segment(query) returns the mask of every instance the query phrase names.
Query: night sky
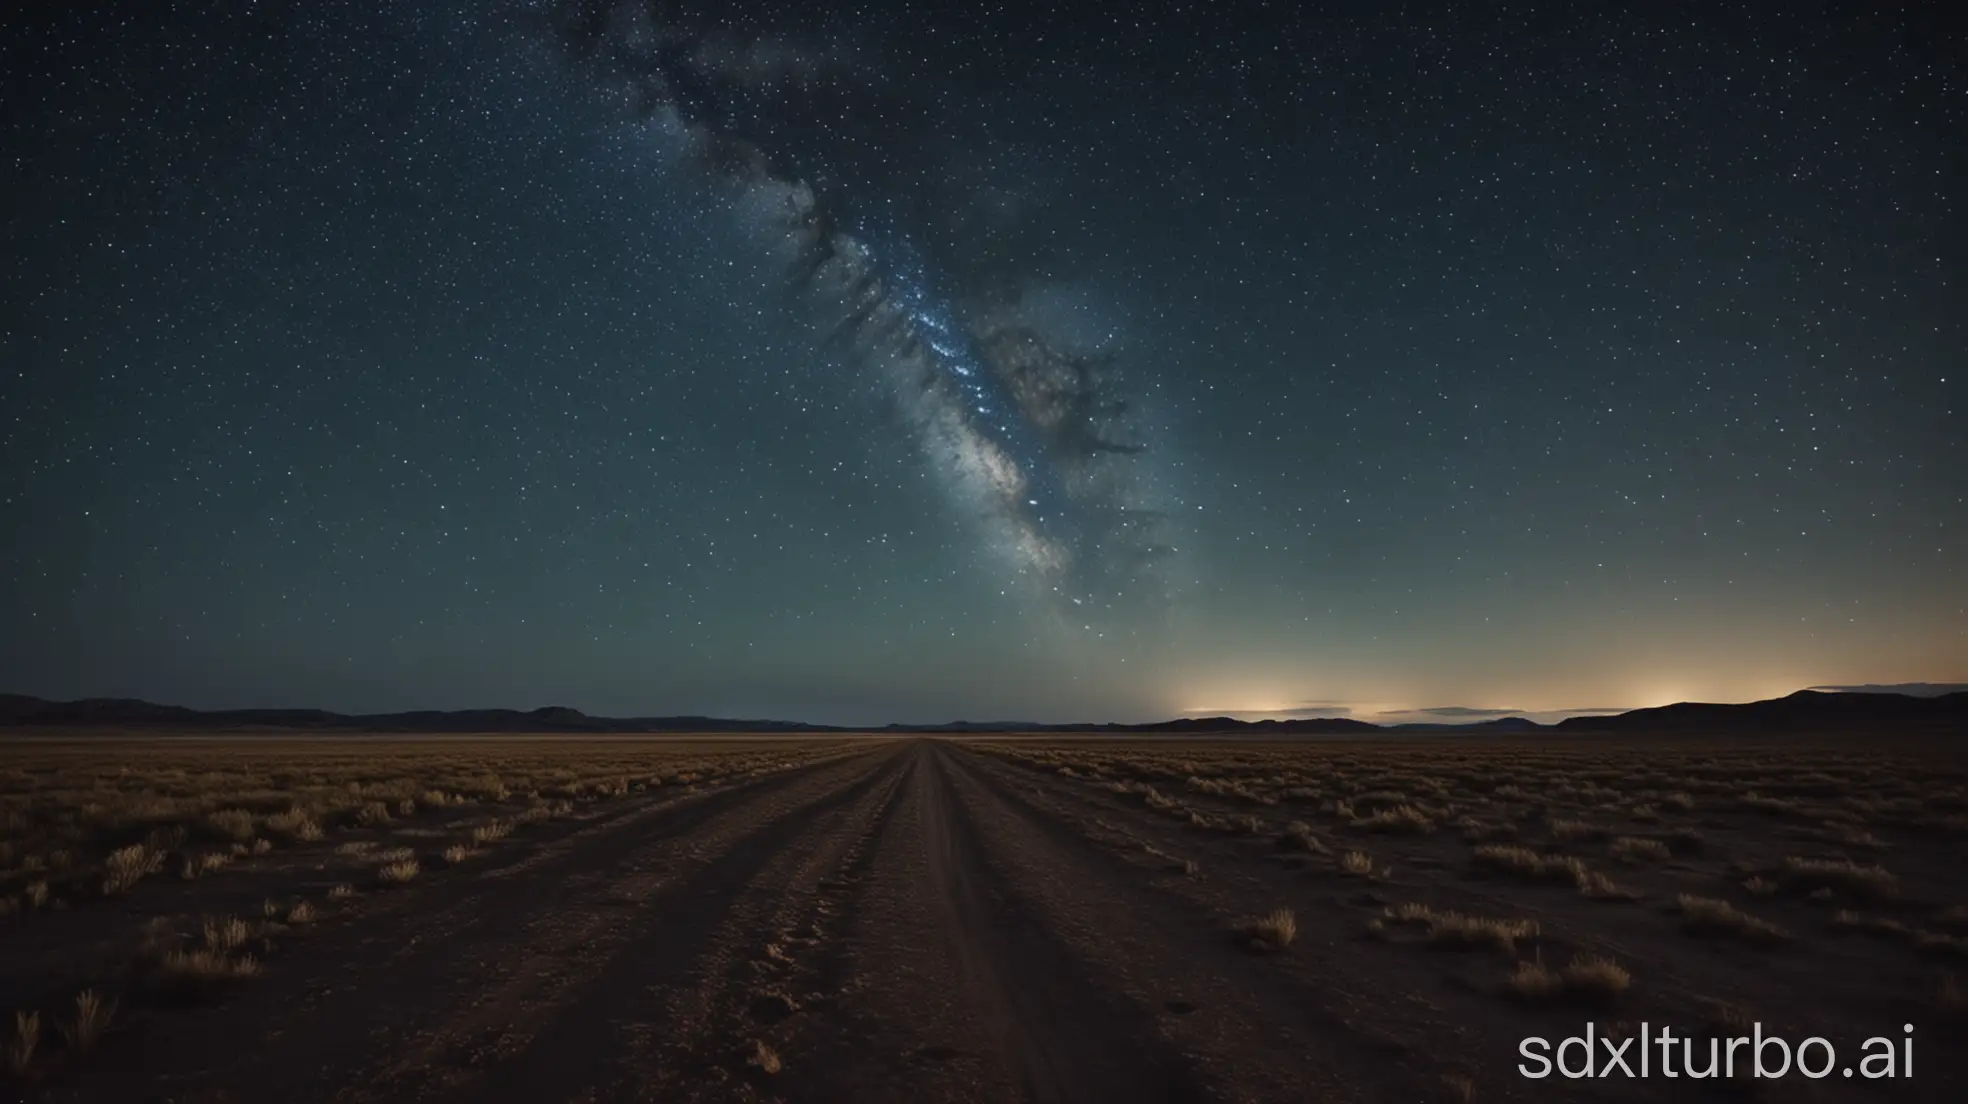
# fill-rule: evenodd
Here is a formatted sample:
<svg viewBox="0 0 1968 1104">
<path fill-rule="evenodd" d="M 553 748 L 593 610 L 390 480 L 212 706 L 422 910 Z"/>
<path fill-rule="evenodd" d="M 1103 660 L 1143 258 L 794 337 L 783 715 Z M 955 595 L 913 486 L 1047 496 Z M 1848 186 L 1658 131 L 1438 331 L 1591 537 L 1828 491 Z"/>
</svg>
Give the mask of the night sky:
<svg viewBox="0 0 1968 1104">
<path fill-rule="evenodd" d="M 1814 684 L 1958 680 L 1968 673 L 1968 446 L 1961 192 L 1968 119 L 1968 46 L 1932 5 L 1892 14 L 1802 6 L 1500 7 L 1296 3 L 603 5 L 337 3 L 21 6 L 0 24 L 0 518 L 0 690 L 52 697 L 129 696 L 203 707 L 282 705 L 358 710 L 558 705 L 617 715 L 697 713 L 842 722 L 1151 719 L 1180 713 L 1471 717 L 1769 697 Z"/>
</svg>

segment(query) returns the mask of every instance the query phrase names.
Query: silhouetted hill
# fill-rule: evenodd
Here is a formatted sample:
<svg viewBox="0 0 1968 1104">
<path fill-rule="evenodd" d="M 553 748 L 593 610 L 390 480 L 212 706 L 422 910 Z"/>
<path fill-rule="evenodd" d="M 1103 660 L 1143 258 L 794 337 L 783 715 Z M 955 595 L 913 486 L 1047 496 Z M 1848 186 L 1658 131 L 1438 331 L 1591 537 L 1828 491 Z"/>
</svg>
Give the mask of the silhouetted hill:
<svg viewBox="0 0 1968 1104">
<path fill-rule="evenodd" d="M 1554 726 L 1565 731 L 1841 731 L 1880 728 L 1935 727 L 1968 722 L 1968 691 L 1933 697 L 1915 697 L 1901 694 L 1834 692 L 1800 690 L 1786 697 L 1741 704 L 1692 703 L 1686 702 L 1606 716 L 1570 718 Z"/>
<path fill-rule="evenodd" d="M 257 709 L 202 711 L 129 699 L 88 699 L 60 703 L 21 695 L 0 695 L 0 725 L 67 727 L 115 726 L 208 729 L 277 729 L 330 732 L 503 733 L 764 732 L 839 731 L 830 727 L 791 722 L 686 716 L 633 718 L 592 717 L 569 707 L 545 707 L 529 711 L 502 709 L 406 712 L 350 715 L 312 709 Z"/>
</svg>

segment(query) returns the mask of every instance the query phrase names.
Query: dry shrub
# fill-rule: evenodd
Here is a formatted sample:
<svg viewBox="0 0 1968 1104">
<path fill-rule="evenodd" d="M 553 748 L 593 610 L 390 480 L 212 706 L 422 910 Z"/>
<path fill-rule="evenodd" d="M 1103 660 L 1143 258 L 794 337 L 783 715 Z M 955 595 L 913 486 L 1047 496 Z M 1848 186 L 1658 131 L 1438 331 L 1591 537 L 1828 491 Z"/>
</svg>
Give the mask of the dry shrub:
<svg viewBox="0 0 1968 1104">
<path fill-rule="evenodd" d="M 1791 856 L 1786 859 L 1782 877 L 1785 884 L 1795 890 L 1814 892 L 1821 889 L 1828 889 L 1866 899 L 1878 899 L 1892 896 L 1897 889 L 1898 877 L 1878 865 L 1860 865 L 1844 859 L 1817 860 Z"/>
<path fill-rule="evenodd" d="M 1266 915 L 1247 922 L 1241 929 L 1252 949 L 1273 951 L 1282 950 L 1290 946 L 1295 939 L 1297 932 L 1295 913 L 1291 910 L 1279 908 Z"/>
<path fill-rule="evenodd" d="M 1475 860 L 1479 865 L 1501 870 L 1531 879 L 1577 882 L 1587 871 L 1585 863 L 1576 857 L 1559 855 L 1544 855 L 1529 848 L 1512 845 L 1491 844 L 1476 847 Z"/>
<path fill-rule="evenodd" d="M 98 1043 L 114 1015 L 116 1004 L 114 1000 L 104 1001 L 92 990 L 84 990 L 75 997 L 75 1012 L 72 1020 L 61 1028 L 70 1048 L 78 1052 L 88 1052 Z"/>
<path fill-rule="evenodd" d="M 244 945 L 251 936 L 251 930 L 245 922 L 236 917 L 220 919 L 207 919 L 203 926 L 203 937 L 206 947 L 217 952 L 228 952 Z"/>
<path fill-rule="evenodd" d="M 1547 827 L 1552 837 L 1565 842 L 1573 842 L 1604 837 L 1607 833 L 1604 829 L 1580 820 L 1554 819 L 1548 822 Z"/>
<path fill-rule="evenodd" d="M 220 838 L 244 842 L 250 842 L 256 834 L 256 820 L 251 811 L 233 808 L 216 811 L 207 816 L 205 822 L 208 828 Z"/>
<path fill-rule="evenodd" d="M 762 1040 L 754 1039 L 746 1056 L 746 1064 L 766 1075 L 776 1075 L 782 1071 L 783 1063 L 777 1052 Z"/>
<path fill-rule="evenodd" d="M 1522 961 L 1506 983 L 1507 990 L 1521 999 L 1532 1001 L 1568 1000 L 1602 1004 L 1611 1002 L 1627 990 L 1632 982 L 1629 972 L 1609 958 L 1593 955 L 1576 956 L 1563 970 L 1554 971 L 1537 962 Z"/>
<path fill-rule="evenodd" d="M 1314 836 L 1312 828 L 1303 821 L 1291 821 L 1278 839 L 1278 845 L 1284 849 L 1322 855 L 1329 853 L 1324 843 Z"/>
<path fill-rule="evenodd" d="M 416 859 L 405 859 L 386 863 L 377 870 L 378 881 L 385 885 L 402 885 L 415 878 L 420 873 L 420 867 Z"/>
<path fill-rule="evenodd" d="M 1514 952 L 1517 940 L 1537 936 L 1539 928 L 1535 922 L 1526 920 L 1510 920 L 1470 916 L 1455 911 L 1437 912 L 1424 905 L 1410 903 L 1388 908 L 1385 916 L 1396 923 L 1424 925 L 1429 944 L 1447 948 L 1490 948 L 1506 952 Z"/>
<path fill-rule="evenodd" d="M 163 866 L 164 854 L 146 844 L 137 844 L 112 851 L 105 860 L 102 890 L 106 896 L 126 892 L 144 877 L 157 872 Z"/>
<path fill-rule="evenodd" d="M 1576 883 L 1579 893 L 1590 899 L 1611 902 L 1623 902 L 1637 900 L 1640 895 L 1632 890 L 1619 886 L 1602 873 L 1588 870 L 1579 874 Z"/>
<path fill-rule="evenodd" d="M 165 955 L 161 963 L 163 979 L 167 992 L 182 997 L 199 995 L 222 983 L 259 975 L 260 962 L 252 954 L 242 954 L 235 958 L 223 952 L 207 948 L 201 949 L 173 951 Z"/>
<path fill-rule="evenodd" d="M 1345 873 L 1357 876 L 1368 876 L 1373 873 L 1374 867 L 1372 859 L 1367 853 L 1359 851 L 1349 851 L 1343 855 L 1340 861 L 1341 868 Z"/>
<path fill-rule="evenodd" d="M 1619 837 L 1612 840 L 1611 851 L 1615 856 L 1625 861 L 1633 863 L 1664 860 L 1670 857 L 1671 851 L 1667 844 L 1659 840 L 1639 837 Z"/>
<path fill-rule="evenodd" d="M 323 838 L 323 831 L 315 818 L 303 809 L 292 807 L 286 811 L 268 816 L 263 823 L 269 832 L 297 842 L 313 842 Z"/>
<path fill-rule="evenodd" d="M 1911 939 L 1916 934 L 1906 924 L 1894 919 L 1863 914 L 1841 909 L 1832 916 L 1831 925 L 1842 930 L 1872 935 Z"/>
<path fill-rule="evenodd" d="M 9 1066 L 15 1074 L 24 1074 L 31 1062 L 38 1045 L 40 1034 L 40 1017 L 38 1012 L 15 1011 L 15 1036 L 9 1048 Z"/>
<path fill-rule="evenodd" d="M 1695 934 L 1727 934 L 1755 943 L 1772 944 L 1784 942 L 1788 937 L 1782 929 L 1741 911 L 1726 901 L 1683 894 L 1677 898 L 1685 929 Z"/>
<path fill-rule="evenodd" d="M 1379 811 L 1368 817 L 1352 820 L 1352 827 L 1371 832 L 1407 834 L 1423 834 L 1433 831 L 1434 823 L 1428 816 L 1412 805 L 1400 804 Z"/>
<path fill-rule="evenodd" d="M 223 852 L 206 852 L 195 855 L 188 855 L 184 857 L 181 868 L 181 876 L 187 880 L 193 880 L 205 874 L 221 870 L 231 862 L 233 855 Z"/>
</svg>

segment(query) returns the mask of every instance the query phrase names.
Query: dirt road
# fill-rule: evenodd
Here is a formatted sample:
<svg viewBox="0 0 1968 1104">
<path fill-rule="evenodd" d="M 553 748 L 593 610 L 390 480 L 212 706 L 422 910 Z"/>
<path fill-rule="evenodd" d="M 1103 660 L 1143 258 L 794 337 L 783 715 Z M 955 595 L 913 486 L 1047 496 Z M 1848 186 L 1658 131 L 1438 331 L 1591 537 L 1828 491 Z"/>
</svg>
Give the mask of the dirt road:
<svg viewBox="0 0 1968 1104">
<path fill-rule="evenodd" d="M 86 1065 L 42 1088 L 51 1100 L 298 1101 L 1012 1101 L 1369 1100 L 1486 1099 L 1645 1099 L 1644 1087 L 1534 1084 L 1514 1076 L 1517 1033 L 1495 1022 L 1495 996 L 1400 974 L 1360 955 L 1358 914 L 1300 908 L 1300 939 L 1284 954 L 1257 954 L 1234 933 L 1238 918 L 1278 903 L 1275 862 L 1226 848 L 1185 863 L 1185 838 L 1161 819 L 1094 802 L 1081 790 L 949 741 L 923 739 L 875 744 L 866 751 L 688 797 L 636 802 L 500 866 L 406 888 L 313 929 L 269 960 L 266 973 L 211 1007 L 144 1011 Z"/>
</svg>

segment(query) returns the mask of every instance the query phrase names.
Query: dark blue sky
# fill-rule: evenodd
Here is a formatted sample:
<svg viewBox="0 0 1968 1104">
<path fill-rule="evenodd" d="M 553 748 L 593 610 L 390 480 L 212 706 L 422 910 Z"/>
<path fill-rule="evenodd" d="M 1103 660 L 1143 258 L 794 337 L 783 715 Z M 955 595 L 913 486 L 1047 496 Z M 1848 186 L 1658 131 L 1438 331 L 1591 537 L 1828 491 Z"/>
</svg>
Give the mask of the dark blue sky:
<svg viewBox="0 0 1968 1104">
<path fill-rule="evenodd" d="M 838 721 L 1151 718 L 1182 711 L 1554 710 L 1768 696 L 1811 684 L 1958 680 L 1968 668 L 1961 156 L 1968 115 L 1962 39 L 1935 16 L 1703 6 L 1619 16 L 1586 9 L 1193 4 L 1111 18 L 1080 6 L 643 9 L 581 24 L 562 6 L 317 3 L 16 12 L 0 38 L 5 253 L 0 272 L 0 689 L 56 697 L 128 695 L 202 706 L 311 705 L 347 709 L 562 704 L 605 713 L 704 712 Z"/>
</svg>

